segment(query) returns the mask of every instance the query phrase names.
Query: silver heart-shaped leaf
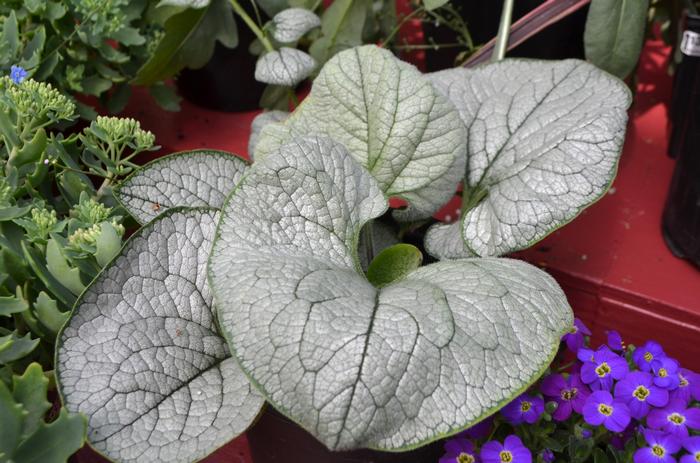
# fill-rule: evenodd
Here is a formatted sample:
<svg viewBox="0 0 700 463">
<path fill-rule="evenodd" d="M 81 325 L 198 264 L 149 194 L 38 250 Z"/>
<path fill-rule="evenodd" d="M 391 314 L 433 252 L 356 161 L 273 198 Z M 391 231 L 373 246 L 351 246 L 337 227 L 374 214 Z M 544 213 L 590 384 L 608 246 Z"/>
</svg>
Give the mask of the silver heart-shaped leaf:
<svg viewBox="0 0 700 463">
<path fill-rule="evenodd" d="M 146 223 L 172 207 L 205 207 L 220 208 L 226 197 L 239 181 L 248 166 L 247 162 L 236 156 L 225 152 L 207 149 L 176 153 L 159 158 L 143 166 L 128 177 L 115 189 L 115 196 L 129 212 L 135 218 L 142 224 Z"/>
<path fill-rule="evenodd" d="M 572 313 L 560 288 L 548 274 L 524 262 L 497 258 L 455 260 L 422 267 L 378 289 L 363 275 L 357 255 L 358 236 L 363 225 L 389 207 L 377 181 L 337 143 L 325 138 L 300 138 L 259 160 L 225 204 L 208 268 L 222 330 L 242 367 L 276 408 L 304 427 L 331 449 L 366 447 L 394 450 L 411 448 L 456 432 L 488 416 L 529 386 L 542 374 L 557 351 L 560 337 L 573 326 Z"/>
<path fill-rule="evenodd" d="M 202 458 L 244 431 L 258 414 L 263 402 L 229 353 L 226 343 L 218 334 L 205 269 L 219 213 L 210 209 L 171 209 L 151 222 L 129 239 L 119 256 L 102 271 L 77 302 L 69 320 L 58 337 L 56 369 L 58 382 L 64 405 L 69 411 L 83 413 L 88 418 L 88 440 L 95 449 L 112 459 L 123 462 L 190 462 Z"/>
<path fill-rule="evenodd" d="M 464 188 L 462 226 L 430 230 L 426 238 L 426 246 L 437 257 L 454 257 L 459 231 L 465 244 L 462 255 L 497 256 L 528 247 L 571 220 L 606 191 L 614 177 L 625 134 L 630 93 L 623 82 L 583 61 L 505 60 L 472 69 L 452 69 L 431 74 L 431 78 L 436 87 L 455 104 L 468 130 L 468 164 Z M 454 236 L 445 238 L 446 231 Z"/>
<path fill-rule="evenodd" d="M 251 123 L 251 130 L 248 145 L 248 153 L 251 160 L 254 160 L 254 152 L 262 129 L 269 124 L 284 121 L 289 116 L 289 112 L 278 110 L 273 110 L 269 111 L 264 111 L 256 116 Z"/>
<path fill-rule="evenodd" d="M 260 82 L 275 85 L 291 87 L 295 87 L 298 83 L 309 77 L 316 67 L 316 62 L 311 56 L 304 52 L 299 50 L 287 47 L 283 47 L 276 51 L 268 52 L 258 59 L 256 63 L 255 74 L 255 79 Z"/>
<path fill-rule="evenodd" d="M 309 10 L 302 8 L 288 8 L 275 15 L 272 20 L 274 28 L 273 35 L 274 39 L 281 43 L 290 43 L 295 42 L 310 30 L 321 26 L 321 20 L 316 14 Z"/>
<path fill-rule="evenodd" d="M 385 193 L 390 196 L 402 197 L 408 202 L 409 208 L 397 212 L 397 219 L 408 220 L 429 217 L 453 195 L 464 171 L 466 144 L 465 129 L 455 109 L 413 65 L 397 60 L 390 51 L 371 45 L 344 51 L 336 55 L 325 65 L 316 79 L 309 95 L 284 123 L 267 125 L 263 130 L 256 151 L 256 158 L 276 150 L 296 137 L 308 135 L 321 135 L 330 137 L 345 145 L 353 157 L 369 170 Z"/>
</svg>

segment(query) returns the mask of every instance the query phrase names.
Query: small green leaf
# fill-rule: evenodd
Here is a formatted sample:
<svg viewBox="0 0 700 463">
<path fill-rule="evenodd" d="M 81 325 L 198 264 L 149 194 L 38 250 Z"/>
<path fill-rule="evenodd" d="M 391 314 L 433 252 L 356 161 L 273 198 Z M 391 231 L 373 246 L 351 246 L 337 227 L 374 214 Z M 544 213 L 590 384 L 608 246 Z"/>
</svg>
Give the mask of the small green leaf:
<svg viewBox="0 0 700 463">
<path fill-rule="evenodd" d="M 388 284 L 403 278 L 421 265 L 423 257 L 419 249 L 410 244 L 401 243 L 392 246 L 382 251 L 372 260 L 367 271 L 367 277 L 370 282 L 377 287 L 382 287 Z"/>
<path fill-rule="evenodd" d="M 71 267 L 62 253 L 58 242 L 53 238 L 48 240 L 46 248 L 46 256 L 47 268 L 56 279 L 64 286 L 70 290 L 73 294 L 77 296 L 84 290 L 85 286 L 80 279 L 80 272 L 78 268 Z"/>
<path fill-rule="evenodd" d="M 61 312 L 58 308 L 57 302 L 51 298 L 42 290 L 37 297 L 37 299 L 34 304 L 34 308 L 37 314 L 39 321 L 45 326 L 54 334 L 58 333 L 58 332 L 68 318 L 69 316 L 69 312 Z"/>
<path fill-rule="evenodd" d="M 86 421 L 84 417 L 78 414 L 70 414 L 63 408 L 57 419 L 48 425 L 41 421 L 37 430 L 19 445 L 13 456 L 13 461 L 25 463 L 64 463 L 74 453 L 81 448 L 85 439 L 86 427 Z"/>
<path fill-rule="evenodd" d="M 586 58 L 594 64 L 620 78 L 625 78 L 633 71 L 637 63 L 642 48 L 647 21 L 647 14 L 650 0 L 592 0 L 589 10 L 584 35 L 584 42 Z"/>
<path fill-rule="evenodd" d="M 160 107 L 168 111 L 179 111 L 181 98 L 173 88 L 163 83 L 156 83 L 149 88 L 150 93 Z"/>
<path fill-rule="evenodd" d="M 139 30 L 133 27 L 125 26 L 117 30 L 111 37 L 119 42 L 124 45 L 131 46 L 135 46 L 144 44 L 146 42 L 146 38 L 140 34 Z"/>
<path fill-rule="evenodd" d="M 25 300 L 18 298 L 14 296 L 5 296 L 0 298 L 0 316 L 10 317 L 13 314 L 22 312 L 28 309 L 28 305 Z"/>
<path fill-rule="evenodd" d="M 106 91 L 110 89 L 112 85 L 111 81 L 103 78 L 96 75 L 92 75 L 83 79 L 81 83 L 82 88 L 85 94 L 99 96 Z"/>
<path fill-rule="evenodd" d="M 29 436 L 35 432 L 43 421 L 43 418 L 47 411 L 51 408 L 51 404 L 46 400 L 49 381 L 44 374 L 41 365 L 37 363 L 31 363 L 26 369 L 22 376 L 13 376 L 13 394 L 15 402 L 21 405 L 24 409 L 24 415 L 22 435 L 23 439 Z"/>
<path fill-rule="evenodd" d="M 0 364 L 7 364 L 26 356 L 36 348 L 40 341 L 39 339 L 31 339 L 31 336 L 28 332 L 25 336 L 21 337 L 15 331 L 5 336 L 0 337 Z"/>
<path fill-rule="evenodd" d="M 95 241 L 96 248 L 95 257 L 99 265 L 104 267 L 106 265 L 118 254 L 121 247 L 121 238 L 113 226 L 107 222 L 103 222 L 101 225 L 101 231 Z"/>
<path fill-rule="evenodd" d="M 12 461 L 11 458 L 19 442 L 22 430 L 22 419 L 23 419 L 21 406 L 15 403 L 11 393 L 4 382 L 0 381 L 0 423 L 2 423 L 2 430 L 0 433 L 0 461 Z"/>
<path fill-rule="evenodd" d="M 34 248 L 23 241 L 21 245 L 24 257 L 37 277 L 42 281 L 49 291 L 66 305 L 70 307 L 75 301 L 75 295 L 59 282 L 47 268 L 44 264 L 44 257 Z"/>
<path fill-rule="evenodd" d="M 23 216 L 33 207 L 29 205 L 22 207 L 12 206 L 4 207 L 0 207 L 0 222 L 6 221 L 10 221 Z"/>
<path fill-rule="evenodd" d="M 448 1 L 450 0 L 423 0 L 423 4 L 426 10 L 430 10 L 428 11 L 434 10 L 443 6 L 450 2 Z"/>
<path fill-rule="evenodd" d="M 46 148 L 47 144 L 47 137 L 44 128 L 39 128 L 30 142 L 26 143 L 20 150 L 18 150 L 16 155 L 11 155 L 8 161 L 8 165 L 19 167 L 23 165 L 37 162 Z"/>
<path fill-rule="evenodd" d="M 10 57 L 14 57 L 19 46 L 19 34 L 17 20 L 14 10 L 11 10 L 9 15 L 5 19 L 3 25 L 2 38 L 1 40 L 6 48 L 6 52 Z"/>
<path fill-rule="evenodd" d="M 131 86 L 127 83 L 123 83 L 118 85 L 117 85 L 114 91 L 110 96 L 107 102 L 107 108 L 110 114 L 117 114 L 123 111 L 130 98 L 131 94 Z"/>
<path fill-rule="evenodd" d="M 610 463 L 608 458 L 605 452 L 600 448 L 595 448 L 593 452 L 593 455 L 594 463 Z"/>
<path fill-rule="evenodd" d="M 227 47 L 232 48 L 236 46 L 238 42 L 236 24 L 230 7 L 225 0 L 212 0 L 208 6 L 198 9 L 187 9 L 168 18 L 165 23 L 165 33 L 152 56 L 139 70 L 132 83 L 143 85 L 150 85 L 172 76 L 185 67 L 198 68 L 207 63 L 213 54 L 215 44 L 217 40 Z"/>
<path fill-rule="evenodd" d="M 362 34 L 368 11 L 371 9 L 371 2 L 367 0 L 335 0 L 324 12 L 321 19 L 321 37 L 311 45 L 309 52 L 321 66 L 334 55 L 343 50 L 362 44 Z"/>
</svg>

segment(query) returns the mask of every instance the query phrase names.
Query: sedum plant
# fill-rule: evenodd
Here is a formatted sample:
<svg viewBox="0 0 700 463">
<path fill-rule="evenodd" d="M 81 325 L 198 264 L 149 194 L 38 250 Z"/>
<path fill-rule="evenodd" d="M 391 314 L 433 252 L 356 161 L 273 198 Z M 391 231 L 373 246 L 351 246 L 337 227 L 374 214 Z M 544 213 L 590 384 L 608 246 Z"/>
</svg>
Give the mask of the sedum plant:
<svg viewBox="0 0 700 463">
<path fill-rule="evenodd" d="M 531 264 L 499 256 L 542 238 L 601 195 L 612 180 L 623 139 L 630 96 L 624 83 L 586 63 L 507 60 L 478 68 L 424 75 L 379 47 L 367 46 L 340 52 L 325 64 L 303 104 L 280 122 L 276 116 L 255 121 L 254 164 L 223 153 L 205 151 L 182 153 L 163 158 L 134 172 L 116 190 L 117 199 L 144 225 L 82 295 L 57 340 L 57 379 L 66 409 L 88 416 L 88 439 L 99 452 L 119 461 L 191 461 L 203 457 L 250 425 L 265 401 L 313 434 L 331 450 L 367 448 L 402 452 L 459 432 L 490 416 L 537 381 L 556 355 L 561 337 L 573 329 L 573 315 L 562 291 L 551 277 Z M 463 180 L 464 217 L 456 224 L 435 224 L 426 237 L 427 263 L 414 232 L 454 195 Z M 389 199 L 400 199 L 405 205 L 390 212 Z"/>
<path fill-rule="evenodd" d="M 132 156 L 153 148 L 153 135 L 141 129 L 135 120 L 100 116 L 80 132 L 67 135 L 60 130 L 77 118 L 76 107 L 69 99 L 50 84 L 32 80 L 18 66 L 10 76 L 0 77 L 0 157 L 2 168 L 0 175 L 0 418 L 2 430 L 0 441 L 0 461 L 23 461 L 63 462 L 84 444 L 86 427 L 85 418 L 65 410 L 44 420 L 55 396 L 53 361 L 55 339 L 77 297 L 100 271 L 120 250 L 125 229 L 125 212 L 117 206 L 112 194 L 112 185 L 133 170 Z"/>
</svg>

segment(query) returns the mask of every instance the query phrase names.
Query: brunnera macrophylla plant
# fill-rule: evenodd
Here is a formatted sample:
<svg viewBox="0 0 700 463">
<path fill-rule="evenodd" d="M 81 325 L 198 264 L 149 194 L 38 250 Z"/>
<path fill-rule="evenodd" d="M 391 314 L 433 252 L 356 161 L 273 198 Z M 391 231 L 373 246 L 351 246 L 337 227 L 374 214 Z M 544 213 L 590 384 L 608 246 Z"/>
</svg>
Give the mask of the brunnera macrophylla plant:
<svg viewBox="0 0 700 463">
<path fill-rule="evenodd" d="M 573 329 L 573 315 L 561 289 L 548 274 L 526 263 L 497 256 L 535 241 L 572 218 L 611 183 L 623 138 L 630 95 L 623 83 L 583 62 L 505 61 L 470 70 L 459 69 L 426 76 L 381 48 L 367 46 L 340 52 L 324 66 L 305 101 L 290 116 L 277 115 L 257 124 L 254 164 L 217 152 L 192 152 L 165 157 L 136 171 L 115 191 L 125 208 L 145 224 L 81 297 L 57 341 L 57 378 L 66 408 L 88 415 L 88 439 L 99 452 L 119 461 L 189 461 L 199 459 L 247 428 L 266 401 L 313 434 L 330 449 L 369 448 L 392 451 L 408 450 L 458 432 L 496 412 L 538 380 L 555 355 L 562 335 Z M 428 251 L 443 260 L 421 267 L 422 253 L 385 227 L 390 197 L 402 198 L 408 206 L 393 212 L 393 220 L 406 226 L 428 218 L 455 194 L 459 181 L 464 181 L 464 217 L 460 225 L 435 225 L 428 235 Z M 470 99 L 456 91 L 459 86 L 469 90 Z"/>
</svg>

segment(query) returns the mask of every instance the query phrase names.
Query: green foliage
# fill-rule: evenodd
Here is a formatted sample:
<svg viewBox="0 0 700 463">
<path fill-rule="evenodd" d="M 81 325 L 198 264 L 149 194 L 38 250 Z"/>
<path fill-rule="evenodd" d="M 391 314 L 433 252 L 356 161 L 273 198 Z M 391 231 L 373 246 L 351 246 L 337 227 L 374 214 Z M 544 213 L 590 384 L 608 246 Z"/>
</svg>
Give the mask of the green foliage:
<svg viewBox="0 0 700 463">
<path fill-rule="evenodd" d="M 31 363 L 21 376 L 13 375 L 10 385 L 0 381 L 0 421 L 3 425 L 3 431 L 0 435 L 0 461 L 55 463 L 65 462 L 67 458 L 82 446 L 86 431 L 86 422 L 82 416 L 62 410 L 52 422 L 48 423 L 43 418 L 52 406 L 46 399 L 49 382 L 38 363 Z"/>
<path fill-rule="evenodd" d="M 53 346 L 56 335 L 65 321 L 76 298 L 121 248 L 125 214 L 113 198 L 111 186 L 136 167 L 131 160 L 136 154 L 153 149 L 154 137 L 134 120 L 100 116 L 81 131 L 68 136 L 60 133 L 60 128 L 76 119 L 76 107 L 71 100 L 48 83 L 28 79 L 18 84 L 3 76 L 0 80 L 0 157 L 3 167 L 0 173 L 0 404 L 3 426 L 0 441 L 0 460 L 48 462 L 61 462 L 81 446 L 84 439 L 85 423 L 83 418 L 63 412 L 49 425 L 42 420 L 46 410 L 35 408 L 45 404 L 48 384 L 37 380 L 53 370 Z M 23 377 L 12 376 L 22 372 L 31 363 Z M 102 25 L 109 31 L 110 24 L 106 22 Z"/>
<path fill-rule="evenodd" d="M 647 21 L 647 16 L 650 0 L 593 0 L 589 10 L 584 37 L 586 58 L 594 64 L 620 78 L 624 78 L 633 72 L 641 52 Z"/>
<path fill-rule="evenodd" d="M 367 273 L 367 277 L 370 282 L 377 287 L 381 287 L 403 278 L 421 265 L 422 261 L 422 254 L 419 249 L 410 244 L 403 243 L 399 243 L 383 250 L 373 259 L 368 268 Z"/>
<path fill-rule="evenodd" d="M 171 10 L 174 14 L 164 21 L 164 34 L 152 56 L 139 70 L 133 82 L 137 84 L 151 85 L 174 75 L 185 67 L 198 68 L 206 64 L 212 56 L 217 41 L 230 48 L 236 47 L 238 42 L 236 25 L 227 0 L 213 0 L 206 6 L 198 9 L 190 8 L 182 10 Z"/>
<path fill-rule="evenodd" d="M 152 43 L 157 42 L 162 32 L 161 27 L 151 21 L 146 12 L 148 7 L 157 2 L 148 0 L 40 0 L 7 0 L 0 7 L 0 74 L 7 74 L 12 65 L 22 66 L 36 81 L 46 81 L 66 95 L 77 93 L 91 95 L 99 98 L 100 103 L 114 112 L 120 111 L 126 102 L 123 97 L 125 85 L 153 52 Z M 84 103 L 79 103 L 78 108 L 82 116 L 91 118 L 95 116 L 94 110 Z M 172 107 L 173 99 L 168 103 Z"/>
</svg>

